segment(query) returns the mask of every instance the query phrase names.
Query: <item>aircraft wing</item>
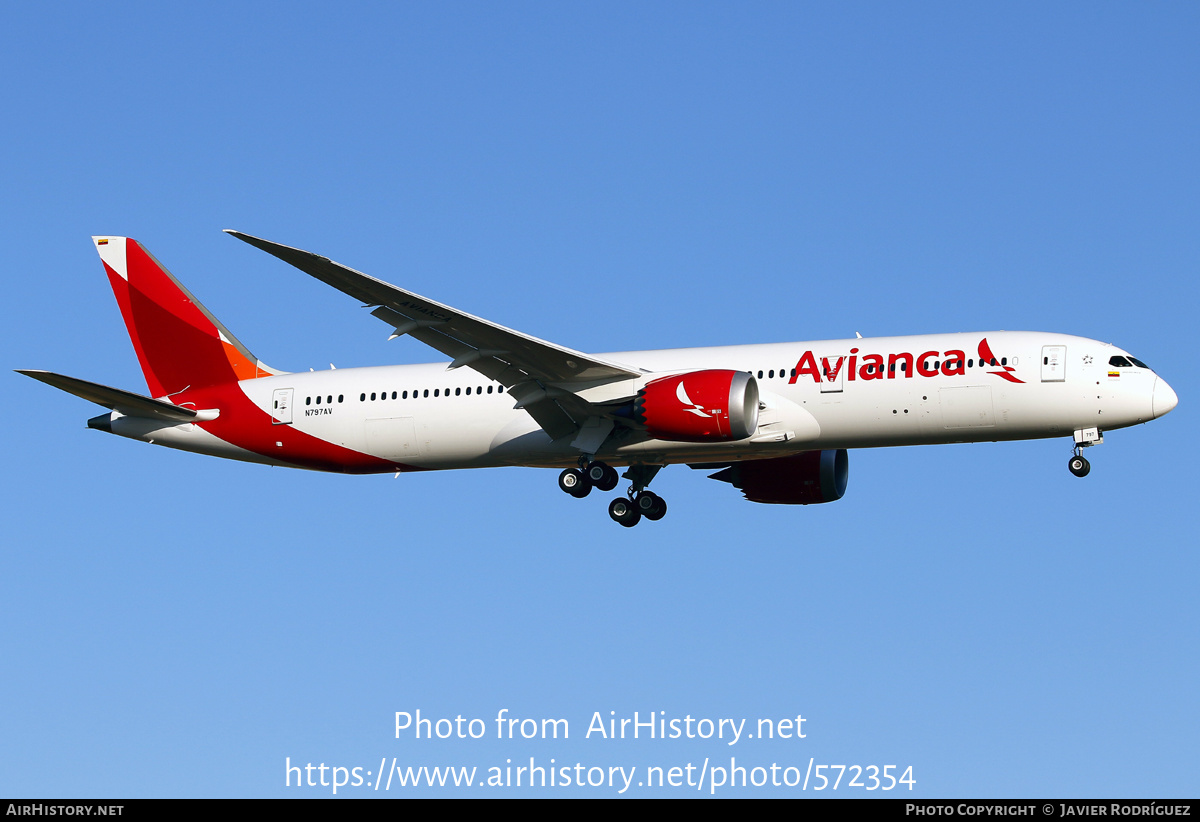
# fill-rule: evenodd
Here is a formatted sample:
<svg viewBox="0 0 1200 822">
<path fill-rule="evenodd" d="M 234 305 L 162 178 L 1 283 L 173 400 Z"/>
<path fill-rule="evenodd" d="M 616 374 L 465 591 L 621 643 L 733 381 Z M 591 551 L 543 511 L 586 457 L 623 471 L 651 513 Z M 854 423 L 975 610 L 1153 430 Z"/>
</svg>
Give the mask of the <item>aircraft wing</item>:
<svg viewBox="0 0 1200 822">
<path fill-rule="evenodd" d="M 17 372 L 127 416 L 164 420 L 172 423 L 191 422 L 197 420 L 198 412 L 138 394 L 51 372 L 36 370 L 17 370 Z"/>
<path fill-rule="evenodd" d="M 392 338 L 407 334 L 452 358 L 450 369 L 466 365 L 501 384 L 553 439 L 578 431 L 597 411 L 570 391 L 570 383 L 601 383 L 635 378 L 643 373 L 636 369 L 559 346 L 495 324 L 382 281 L 315 254 L 231 230 L 225 232 L 284 261 L 369 306 L 376 306 L 372 314 L 395 328 Z"/>
</svg>

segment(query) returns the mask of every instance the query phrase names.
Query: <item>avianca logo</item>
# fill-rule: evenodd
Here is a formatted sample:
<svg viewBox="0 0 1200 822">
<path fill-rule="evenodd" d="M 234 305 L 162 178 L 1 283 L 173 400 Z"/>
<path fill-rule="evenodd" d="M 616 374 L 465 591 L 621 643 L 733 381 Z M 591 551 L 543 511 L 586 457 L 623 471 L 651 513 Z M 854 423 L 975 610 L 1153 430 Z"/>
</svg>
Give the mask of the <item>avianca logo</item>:
<svg viewBox="0 0 1200 822">
<path fill-rule="evenodd" d="M 978 351 L 981 363 L 990 363 L 993 367 L 997 366 L 998 361 L 992 352 L 985 337 L 979 342 Z M 1011 382 L 1018 383 L 1024 382 L 1011 374 L 1015 371 L 1014 367 L 1007 365 L 1003 365 L 1001 371 L 990 371 L 989 374 L 997 375 Z"/>
<path fill-rule="evenodd" d="M 887 355 L 875 354 L 859 355 L 859 348 L 851 348 L 849 357 L 840 356 L 835 359 L 821 357 L 819 365 L 812 351 L 805 351 L 798 361 L 789 382 L 794 385 L 801 376 L 809 375 L 817 385 L 822 382 L 822 376 L 830 383 L 837 381 L 844 367 L 846 381 L 884 379 L 894 379 L 903 374 L 904 378 L 965 375 L 966 357 L 964 350 L 953 349 L 942 352 L 934 350 L 923 352 L 918 356 L 905 352 Z M 1024 383 L 1013 375 L 1015 368 L 1006 364 L 1001 366 L 991 350 L 985 337 L 977 346 L 980 366 L 998 367 L 1002 370 L 988 372 L 1014 383 Z"/>
<path fill-rule="evenodd" d="M 682 405 L 687 406 L 683 410 L 697 416 L 706 418 L 715 416 L 715 413 L 705 411 L 702 406 L 695 404 L 686 393 L 682 379 L 677 386 L 676 396 Z"/>
</svg>

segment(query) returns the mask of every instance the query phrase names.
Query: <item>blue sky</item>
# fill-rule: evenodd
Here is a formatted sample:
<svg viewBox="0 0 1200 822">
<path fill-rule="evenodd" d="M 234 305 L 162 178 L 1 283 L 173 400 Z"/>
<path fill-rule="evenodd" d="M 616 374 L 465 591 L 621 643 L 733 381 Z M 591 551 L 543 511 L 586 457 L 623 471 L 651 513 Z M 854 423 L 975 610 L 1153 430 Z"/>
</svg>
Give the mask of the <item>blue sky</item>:
<svg viewBox="0 0 1200 822">
<path fill-rule="evenodd" d="M 2 214 L 9 242 L 2 305 L 6 368 L 44 368 L 142 392 L 145 386 L 89 235 L 137 237 L 264 361 L 286 370 L 438 360 L 414 340 L 386 343 L 386 329 L 346 297 L 219 232 L 230 227 L 308 249 L 473 313 L 579 350 L 601 351 L 1007 328 L 1058 331 L 1114 342 L 1151 364 L 1181 396 L 1170 417 L 1107 436 L 1085 481 L 1068 474 L 1066 440 L 852 452 L 848 496 L 825 507 L 760 506 L 682 466 L 654 481 L 671 514 L 628 531 L 609 521 L 598 498 L 576 501 L 556 490 L 554 472 L 520 469 L 402 476 L 342 477 L 237 464 L 142 445 L 85 429 L 95 406 L 9 373 L 0 612 L 0 794 L 36 796 L 328 796 L 331 788 L 285 788 L 285 761 L 377 770 L 381 760 L 427 766 L 632 766 L 845 764 L 913 766 L 914 796 L 1196 796 L 1200 609 L 1196 601 L 1196 447 L 1186 436 L 1198 387 L 1192 360 L 1200 211 L 1200 11 L 1192 4 L 378 4 L 209 4 L 189 7 L 69 4 L 8 9 L 0 59 L 6 83 Z M 585 740 L 593 714 L 629 716 L 806 719 L 804 740 Z M 480 740 L 394 738 L 396 711 L 485 719 L 491 734 Z M 516 717 L 568 719 L 570 740 L 495 740 L 499 710 Z M 434 795 L 525 795 L 528 789 L 435 789 Z M 717 795 L 821 795 L 770 785 Z M 605 787 L 533 790 L 551 796 L 615 795 Z M 631 788 L 632 795 L 691 795 L 695 788 Z M 338 796 L 407 796 L 357 787 Z"/>
</svg>

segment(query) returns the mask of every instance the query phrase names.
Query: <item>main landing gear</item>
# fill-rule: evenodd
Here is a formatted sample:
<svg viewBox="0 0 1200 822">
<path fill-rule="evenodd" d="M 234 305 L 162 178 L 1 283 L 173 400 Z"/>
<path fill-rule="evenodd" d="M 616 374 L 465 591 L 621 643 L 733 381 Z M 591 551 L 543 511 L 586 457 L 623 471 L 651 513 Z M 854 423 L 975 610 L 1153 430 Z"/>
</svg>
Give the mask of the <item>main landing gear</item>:
<svg viewBox="0 0 1200 822">
<path fill-rule="evenodd" d="M 609 504 L 609 515 L 614 521 L 626 527 L 633 527 L 644 517 L 651 521 L 657 521 L 665 515 L 667 508 L 665 500 L 645 488 L 662 466 L 633 465 L 628 468 L 624 476 L 632 481 L 625 498 L 618 497 Z M 565 492 L 580 499 L 587 496 L 593 487 L 603 491 L 609 491 L 616 487 L 619 480 L 617 470 L 602 462 L 595 461 L 587 462 L 582 459 L 580 468 L 565 469 L 559 476 L 559 486 Z"/>
<path fill-rule="evenodd" d="M 615 521 L 625 527 L 633 527 L 644 517 L 651 521 L 656 521 L 664 517 L 667 509 L 666 501 L 650 491 L 642 491 L 635 494 L 631 489 L 628 499 L 618 497 L 609 504 L 609 515 Z"/>
<path fill-rule="evenodd" d="M 603 462 L 592 462 L 575 469 L 565 469 L 559 476 L 559 486 L 565 492 L 578 498 L 586 497 L 594 487 L 602 491 L 609 491 L 616 487 L 619 480 L 617 471 Z"/>
</svg>

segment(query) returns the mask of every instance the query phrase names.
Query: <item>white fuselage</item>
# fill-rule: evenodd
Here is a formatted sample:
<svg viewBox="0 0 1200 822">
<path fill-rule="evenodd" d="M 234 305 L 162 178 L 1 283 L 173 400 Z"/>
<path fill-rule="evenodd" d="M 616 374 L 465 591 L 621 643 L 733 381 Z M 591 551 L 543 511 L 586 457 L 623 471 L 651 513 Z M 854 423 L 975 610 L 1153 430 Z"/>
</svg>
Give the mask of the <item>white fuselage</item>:
<svg viewBox="0 0 1200 822">
<path fill-rule="evenodd" d="M 759 382 L 760 410 L 756 434 L 740 441 L 714 443 L 668 442 L 620 427 L 595 455 L 613 465 L 733 461 L 774 457 L 812 450 L 1061 437 L 1083 429 L 1110 430 L 1145 422 L 1173 408 L 1175 393 L 1147 367 L 1111 367 L 1110 359 L 1127 353 L 1112 345 L 1069 335 L 1031 332 L 986 332 L 628 352 L 604 354 L 603 358 L 645 373 L 647 377 L 571 389 L 593 404 L 630 397 L 648 380 L 672 373 L 709 369 L 749 370 Z M 442 363 L 296 373 L 243 381 L 239 386 L 252 403 L 285 425 L 325 442 L 394 463 L 396 470 L 461 468 L 512 465 L 555 467 L 575 465 L 580 454 L 567 437 L 553 441 L 501 386 L 466 367 L 450 370 Z M 239 448 L 204 431 L 205 423 L 170 425 L 113 415 L 112 432 L 169 446 L 258 462 L 291 464 Z M 997 364 L 982 363 L 979 352 L 989 346 Z"/>
</svg>

